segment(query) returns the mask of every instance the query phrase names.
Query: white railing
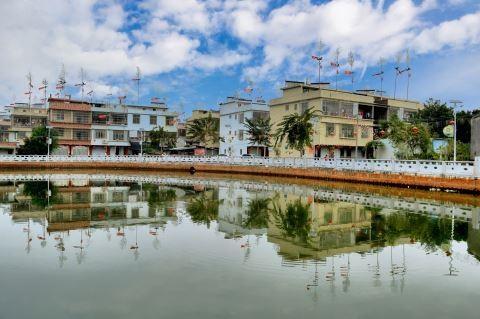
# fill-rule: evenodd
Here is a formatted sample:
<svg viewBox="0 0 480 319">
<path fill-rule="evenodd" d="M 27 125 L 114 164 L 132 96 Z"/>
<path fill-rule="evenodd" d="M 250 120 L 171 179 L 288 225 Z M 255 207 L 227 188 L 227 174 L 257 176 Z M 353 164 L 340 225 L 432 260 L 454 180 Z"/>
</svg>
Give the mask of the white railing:
<svg viewBox="0 0 480 319">
<path fill-rule="evenodd" d="M 357 171 L 406 174 L 413 175 L 441 176 L 475 178 L 480 178 L 480 156 L 474 161 L 456 161 L 398 160 L 360 159 L 327 159 L 305 158 L 243 157 L 213 156 L 177 156 L 173 155 L 157 156 L 132 156 L 117 156 L 55 155 L 50 156 L 38 155 L 0 155 L 0 169 L 2 163 L 13 162 L 67 162 L 71 163 L 80 162 L 138 163 L 158 163 L 189 164 L 193 166 L 197 164 L 217 164 L 247 166 L 281 167 L 290 168 L 316 168 Z"/>
</svg>

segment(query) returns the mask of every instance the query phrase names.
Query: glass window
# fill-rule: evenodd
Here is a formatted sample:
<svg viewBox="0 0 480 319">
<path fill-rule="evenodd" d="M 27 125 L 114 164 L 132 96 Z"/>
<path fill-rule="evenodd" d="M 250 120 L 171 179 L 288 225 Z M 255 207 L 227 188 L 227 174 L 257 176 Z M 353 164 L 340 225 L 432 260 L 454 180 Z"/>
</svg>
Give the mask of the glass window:
<svg viewBox="0 0 480 319">
<path fill-rule="evenodd" d="M 285 107 L 285 111 L 289 111 L 289 104 L 286 104 Z"/>
<path fill-rule="evenodd" d="M 157 123 L 157 116 L 155 116 L 151 115 L 150 118 L 150 125 L 156 125 Z"/>
<path fill-rule="evenodd" d="M 167 116 L 166 119 L 166 125 L 169 126 L 174 126 L 176 121 L 175 122 L 175 117 L 169 116 Z"/>
<path fill-rule="evenodd" d="M 347 124 L 343 124 L 341 128 L 341 138 L 353 138 L 354 136 L 354 125 Z"/>
<path fill-rule="evenodd" d="M 106 131 L 104 130 L 95 130 L 95 138 L 98 139 L 104 139 L 106 136 Z"/>
<path fill-rule="evenodd" d="M 55 136 L 59 137 L 63 137 L 65 134 L 65 129 L 63 128 L 55 128 L 53 131 L 53 132 L 55 135 Z"/>
<path fill-rule="evenodd" d="M 353 103 L 347 102 L 341 102 L 340 105 L 340 116 L 351 118 L 353 117 Z"/>
<path fill-rule="evenodd" d="M 308 102 L 304 102 L 302 103 L 301 104 L 301 111 L 302 113 L 306 112 L 306 109 L 307 111 L 309 105 Z"/>
<path fill-rule="evenodd" d="M 127 118 L 126 114 L 118 113 L 112 115 L 112 120 L 113 124 L 118 125 L 126 125 L 127 123 Z"/>
<path fill-rule="evenodd" d="M 73 115 L 74 123 L 77 123 L 82 124 L 89 123 L 90 115 L 88 112 L 74 112 L 74 117 Z"/>
<path fill-rule="evenodd" d="M 238 134 L 238 138 L 241 142 L 243 140 L 244 136 L 244 132 L 243 130 L 239 130 Z"/>
<path fill-rule="evenodd" d="M 73 139 L 76 140 L 88 140 L 89 138 L 89 131 L 87 130 L 74 130 L 73 133 Z"/>
<path fill-rule="evenodd" d="M 238 116 L 238 122 L 240 123 L 244 123 L 244 113 L 240 113 Z"/>
<path fill-rule="evenodd" d="M 124 131 L 113 131 L 113 140 L 116 141 L 120 141 L 125 139 L 125 136 Z"/>
<path fill-rule="evenodd" d="M 62 111 L 55 111 L 54 114 L 54 120 L 57 121 L 64 121 L 64 112 Z"/>
<path fill-rule="evenodd" d="M 133 124 L 140 124 L 140 115 L 136 114 L 134 114 L 133 117 Z"/>
<path fill-rule="evenodd" d="M 335 134 L 335 124 L 333 123 L 326 123 L 326 135 L 327 137 L 332 136 L 336 135 Z"/>
<path fill-rule="evenodd" d="M 323 100 L 323 111 L 326 115 L 337 116 L 339 115 L 339 103 L 338 101 L 330 100 Z"/>
</svg>

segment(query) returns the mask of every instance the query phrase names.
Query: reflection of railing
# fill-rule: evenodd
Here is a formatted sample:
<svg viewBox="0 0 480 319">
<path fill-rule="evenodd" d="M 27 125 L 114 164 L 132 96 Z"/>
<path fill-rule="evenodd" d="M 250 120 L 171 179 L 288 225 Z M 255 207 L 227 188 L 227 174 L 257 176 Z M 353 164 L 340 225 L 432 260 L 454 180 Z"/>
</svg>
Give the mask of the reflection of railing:
<svg viewBox="0 0 480 319">
<path fill-rule="evenodd" d="M 73 156 L 54 155 L 49 157 L 41 155 L 0 155 L 0 162 L 44 162 L 48 161 L 61 162 L 89 162 L 138 163 L 161 163 L 210 164 L 236 165 L 243 166 L 262 166 L 296 168 L 314 168 L 390 173 L 433 176 L 444 176 L 469 178 L 480 177 L 480 156 L 476 161 L 464 162 L 415 160 L 390 160 L 354 159 L 328 159 L 306 158 L 279 158 L 245 157 L 211 156 L 207 157 L 191 156 L 88 156 L 81 155 Z"/>
</svg>

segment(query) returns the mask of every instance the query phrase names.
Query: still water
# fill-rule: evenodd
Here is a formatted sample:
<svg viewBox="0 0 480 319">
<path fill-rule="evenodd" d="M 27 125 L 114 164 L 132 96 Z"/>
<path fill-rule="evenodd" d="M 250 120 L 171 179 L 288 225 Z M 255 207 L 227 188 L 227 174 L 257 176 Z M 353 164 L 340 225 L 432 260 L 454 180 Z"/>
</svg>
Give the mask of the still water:
<svg viewBox="0 0 480 319">
<path fill-rule="evenodd" d="M 32 174 L 0 174 L 0 318 L 321 318 L 478 318 L 480 314 L 480 212 L 477 198 L 463 198 L 459 201 L 437 200 L 431 196 L 417 197 L 414 191 L 405 196 L 346 190 L 335 186 L 282 184 L 277 182 L 230 180 L 210 177 L 92 174 Z"/>
</svg>

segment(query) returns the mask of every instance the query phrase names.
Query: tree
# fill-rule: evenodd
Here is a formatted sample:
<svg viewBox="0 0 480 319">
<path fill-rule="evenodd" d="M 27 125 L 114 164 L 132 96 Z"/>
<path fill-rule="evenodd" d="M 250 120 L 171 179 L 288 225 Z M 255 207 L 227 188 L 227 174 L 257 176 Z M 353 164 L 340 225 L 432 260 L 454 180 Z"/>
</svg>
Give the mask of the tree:
<svg viewBox="0 0 480 319">
<path fill-rule="evenodd" d="M 413 124 L 402 121 L 396 116 L 392 116 L 389 121 L 387 135 L 390 140 L 397 150 L 396 158 L 405 159 L 433 159 L 433 149 L 428 128 L 427 125 L 419 123 Z"/>
<path fill-rule="evenodd" d="M 158 150 L 163 151 L 164 148 L 170 148 L 175 147 L 176 143 L 176 133 L 172 132 L 169 132 L 165 131 L 163 127 L 157 127 L 149 132 L 149 135 L 150 145 L 154 150 Z"/>
<path fill-rule="evenodd" d="M 199 118 L 192 121 L 191 123 L 187 124 L 187 137 L 197 143 L 201 146 L 206 146 L 209 144 L 215 144 L 220 140 L 219 133 L 220 122 L 218 118 L 213 118 L 211 114 L 207 117 Z"/>
<path fill-rule="evenodd" d="M 470 144 L 457 141 L 457 160 L 460 161 L 467 161 L 471 160 L 470 155 Z M 448 144 L 440 149 L 440 155 L 442 160 L 451 161 L 454 159 L 454 144 L 453 139 L 449 139 Z"/>
<path fill-rule="evenodd" d="M 371 154 L 372 158 L 376 158 L 376 152 L 378 148 L 381 148 L 385 146 L 383 142 L 379 140 L 373 140 L 369 142 L 368 142 L 365 147 L 367 151 L 367 155 Z"/>
<path fill-rule="evenodd" d="M 271 131 L 272 125 L 270 122 L 270 118 L 256 118 L 254 119 L 245 119 L 245 127 L 247 128 L 248 138 L 249 142 L 253 145 L 263 146 L 264 148 L 263 156 L 267 156 L 267 149 L 270 145 Z"/>
<path fill-rule="evenodd" d="M 44 126 L 33 128 L 32 132 L 31 137 L 24 139 L 24 144 L 17 149 L 17 154 L 22 155 L 47 155 L 48 151 L 48 147 L 47 143 L 48 137 L 48 129 Z M 50 146 L 50 152 L 51 152 L 58 147 L 58 140 L 54 131 L 52 131 L 50 135 L 52 142 Z"/>
<path fill-rule="evenodd" d="M 283 120 L 280 122 L 275 135 L 275 146 L 276 146 L 286 140 L 287 146 L 300 152 L 302 157 L 305 153 L 305 148 L 312 146 L 313 125 L 311 121 L 316 112 L 311 108 L 300 114 L 296 113 L 284 116 Z"/>
<path fill-rule="evenodd" d="M 416 113 L 412 115 L 411 121 L 416 124 L 425 123 L 427 124 L 433 137 L 440 138 L 444 138 L 443 132 L 443 128 L 447 125 L 449 121 L 453 120 L 453 109 L 447 106 L 447 104 L 437 100 L 431 98 L 424 103 L 424 108 L 420 110 Z"/>
</svg>

